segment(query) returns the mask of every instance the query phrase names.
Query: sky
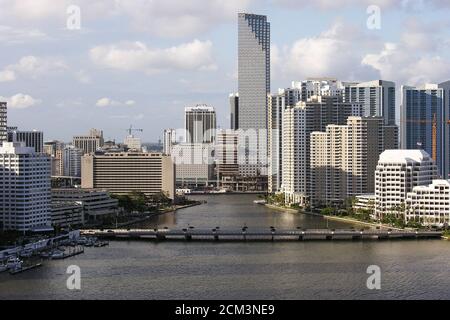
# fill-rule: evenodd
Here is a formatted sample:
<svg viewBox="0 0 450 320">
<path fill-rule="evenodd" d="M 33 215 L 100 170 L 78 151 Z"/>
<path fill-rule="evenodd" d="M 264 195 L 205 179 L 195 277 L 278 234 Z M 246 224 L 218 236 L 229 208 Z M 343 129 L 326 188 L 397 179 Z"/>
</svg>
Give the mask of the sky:
<svg viewBox="0 0 450 320">
<path fill-rule="evenodd" d="M 216 108 L 219 127 L 229 127 L 229 94 L 237 90 L 237 12 L 247 12 L 267 15 L 271 26 L 271 92 L 310 77 L 334 77 L 344 81 L 367 81 L 377 79 L 395 81 L 399 91 L 402 84 L 417 85 L 442 82 L 450 79 L 450 0 L 167 0 L 0 0 L 0 101 L 8 101 L 8 125 L 24 130 L 43 130 L 45 140 L 71 141 L 72 136 L 86 133 L 91 128 L 103 129 L 106 139 L 123 140 L 130 125 L 144 130 L 139 136 L 146 142 L 157 142 L 165 128 L 183 128 L 184 107 L 199 104 L 207 104 Z"/>
</svg>

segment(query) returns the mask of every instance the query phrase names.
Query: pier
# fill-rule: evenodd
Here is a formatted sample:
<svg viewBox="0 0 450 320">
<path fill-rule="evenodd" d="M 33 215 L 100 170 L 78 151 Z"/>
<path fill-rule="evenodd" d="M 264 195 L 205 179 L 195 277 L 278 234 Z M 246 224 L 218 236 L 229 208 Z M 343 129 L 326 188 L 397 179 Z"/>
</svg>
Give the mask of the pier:
<svg viewBox="0 0 450 320">
<path fill-rule="evenodd" d="M 160 241 L 232 241 L 239 242 L 264 241 L 268 242 L 293 241 L 307 241 L 318 240 L 327 241 L 348 240 L 352 241 L 377 240 L 396 240 L 419 239 L 440 239 L 444 233 L 436 231 L 415 231 L 383 230 L 342 230 L 319 229 L 276 230 L 275 228 L 256 230 L 251 230 L 245 227 L 241 230 L 221 230 L 220 228 L 210 229 L 196 229 L 192 228 L 180 230 L 161 229 L 157 230 L 153 229 L 149 230 L 85 230 L 80 232 L 86 236 L 93 236 L 98 238 L 116 240 L 137 240 Z"/>
</svg>

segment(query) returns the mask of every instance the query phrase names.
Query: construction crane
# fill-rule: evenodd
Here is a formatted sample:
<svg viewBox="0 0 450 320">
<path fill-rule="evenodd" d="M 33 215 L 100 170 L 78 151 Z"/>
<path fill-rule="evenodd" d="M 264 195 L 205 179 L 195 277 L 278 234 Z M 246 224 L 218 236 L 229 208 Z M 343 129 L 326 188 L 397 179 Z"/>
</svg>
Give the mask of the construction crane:
<svg viewBox="0 0 450 320">
<path fill-rule="evenodd" d="M 129 136 L 131 136 L 133 132 L 143 132 L 143 129 L 139 129 L 133 128 L 133 127 L 131 124 L 129 129 L 126 129 L 126 132 L 127 130 Z"/>
<path fill-rule="evenodd" d="M 437 115 L 435 112 L 433 115 L 433 120 L 408 120 L 402 121 L 400 122 L 414 123 L 423 124 L 427 124 L 432 123 L 432 158 L 436 163 L 437 159 L 437 130 L 438 124 Z M 445 124 L 450 125 L 450 120 L 445 120 L 447 121 L 442 121 L 442 123 L 447 123 Z M 421 143 L 422 142 L 418 142 L 418 144 Z"/>
</svg>

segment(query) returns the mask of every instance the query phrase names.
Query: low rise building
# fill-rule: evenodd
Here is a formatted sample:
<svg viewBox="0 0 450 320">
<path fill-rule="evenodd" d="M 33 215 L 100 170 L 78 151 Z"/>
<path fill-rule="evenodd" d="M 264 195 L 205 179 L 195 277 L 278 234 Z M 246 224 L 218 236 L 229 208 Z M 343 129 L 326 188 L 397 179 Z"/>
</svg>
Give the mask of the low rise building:
<svg viewBox="0 0 450 320">
<path fill-rule="evenodd" d="M 69 227 L 79 227 L 84 225 L 84 212 L 82 203 L 73 201 L 52 201 L 51 206 L 51 220 L 53 227 L 60 227 L 64 228 Z"/>
</svg>

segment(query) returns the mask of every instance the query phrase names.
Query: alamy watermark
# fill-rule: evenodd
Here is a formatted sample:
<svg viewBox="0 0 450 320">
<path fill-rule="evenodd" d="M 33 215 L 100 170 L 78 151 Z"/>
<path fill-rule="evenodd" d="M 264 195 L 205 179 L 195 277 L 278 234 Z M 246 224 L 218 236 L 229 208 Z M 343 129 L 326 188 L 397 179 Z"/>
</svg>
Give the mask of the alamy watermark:
<svg viewBox="0 0 450 320">
<path fill-rule="evenodd" d="M 75 5 L 71 5 L 67 7 L 66 11 L 67 15 L 66 26 L 68 30 L 80 30 L 81 28 L 81 9 L 79 6 Z"/>
<path fill-rule="evenodd" d="M 72 265 L 67 267 L 66 274 L 70 275 L 66 281 L 66 285 L 67 289 L 72 291 L 75 290 L 81 290 L 81 270 L 79 266 L 75 265 Z"/>
<path fill-rule="evenodd" d="M 376 265 L 372 265 L 367 268 L 367 269 L 366 273 L 370 275 L 367 280 L 366 284 L 368 289 L 371 290 L 381 290 L 381 268 Z"/>
</svg>

